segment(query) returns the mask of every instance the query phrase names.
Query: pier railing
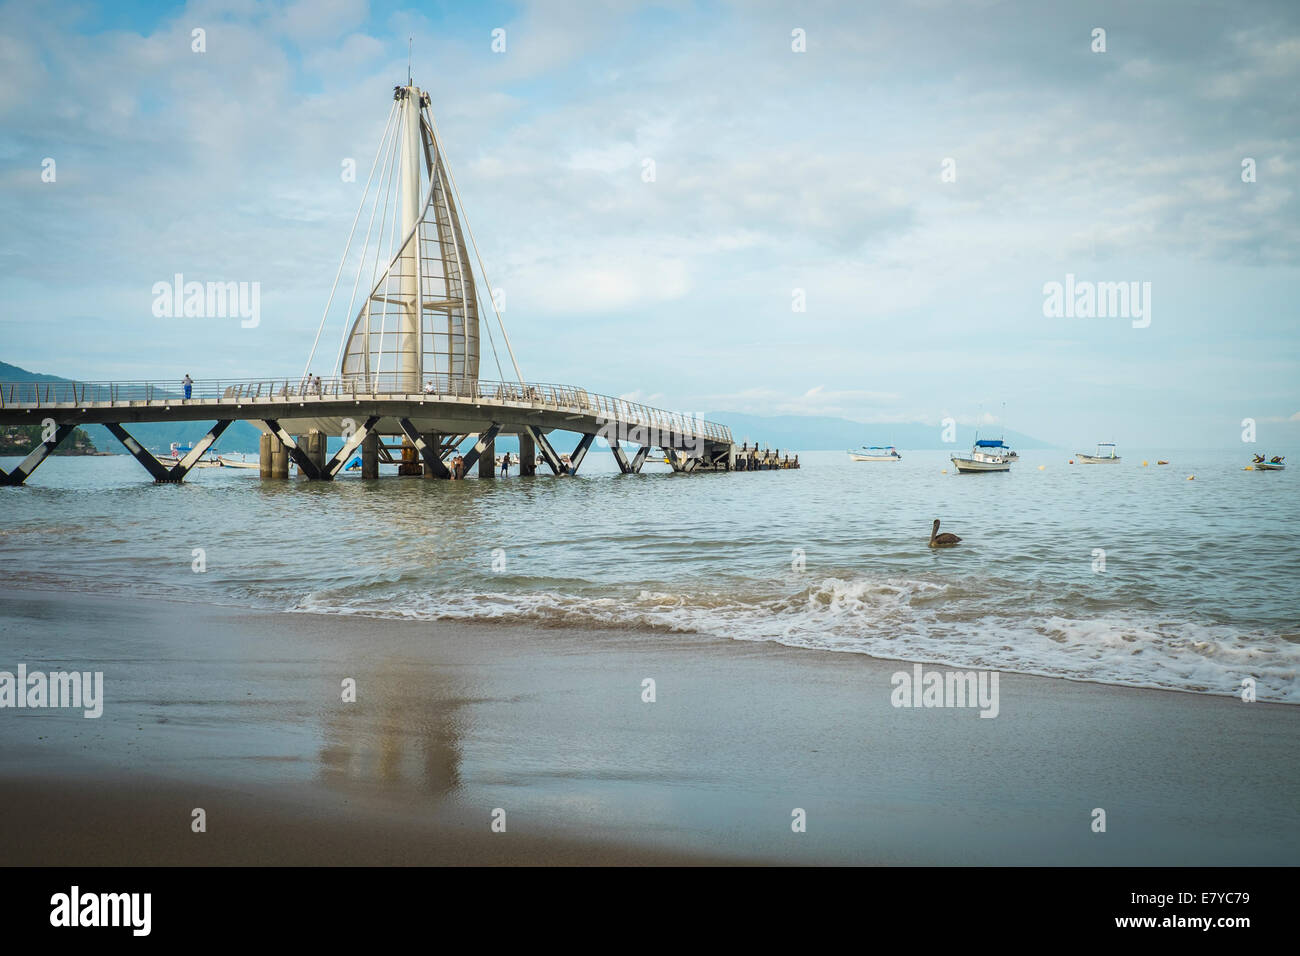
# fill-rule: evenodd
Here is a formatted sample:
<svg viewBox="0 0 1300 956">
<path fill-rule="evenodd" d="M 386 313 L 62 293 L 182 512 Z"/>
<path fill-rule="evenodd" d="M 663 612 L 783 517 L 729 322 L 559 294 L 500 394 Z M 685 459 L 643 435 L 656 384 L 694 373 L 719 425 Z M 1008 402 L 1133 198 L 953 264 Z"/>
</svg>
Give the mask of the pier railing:
<svg viewBox="0 0 1300 956">
<path fill-rule="evenodd" d="M 731 430 L 724 425 L 571 386 L 546 383 L 472 381 L 443 373 L 426 375 L 417 380 L 408 374 L 394 374 L 341 376 L 317 381 L 306 378 L 273 378 L 250 381 L 215 379 L 195 380 L 188 402 L 220 404 L 283 400 L 408 399 L 462 400 L 588 414 L 609 422 L 692 435 L 719 442 L 732 442 Z M 183 386 L 174 382 L 164 383 L 141 381 L 109 382 L 66 382 L 0 383 L 0 408 L 27 407 L 134 405 L 185 401 Z"/>
</svg>

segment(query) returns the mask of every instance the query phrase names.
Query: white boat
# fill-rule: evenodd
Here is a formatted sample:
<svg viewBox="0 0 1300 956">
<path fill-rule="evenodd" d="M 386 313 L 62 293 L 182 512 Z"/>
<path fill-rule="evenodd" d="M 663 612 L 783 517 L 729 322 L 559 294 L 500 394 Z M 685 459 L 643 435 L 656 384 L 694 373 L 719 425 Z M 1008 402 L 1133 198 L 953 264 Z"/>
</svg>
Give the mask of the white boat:
<svg viewBox="0 0 1300 956">
<path fill-rule="evenodd" d="M 856 451 L 849 451 L 848 455 L 852 461 L 901 461 L 901 457 L 894 446 L 864 446 Z"/>
<path fill-rule="evenodd" d="M 977 439 L 968 457 L 951 456 L 951 460 L 959 473 L 1000 472 L 1009 471 L 1014 459 L 1010 448 L 1001 440 L 981 440 Z"/>
<path fill-rule="evenodd" d="M 164 463 L 172 464 L 178 463 L 193 451 L 193 443 L 170 442 L 169 454 L 162 459 Z M 217 467 L 220 463 L 216 457 L 209 456 L 205 458 L 201 458 L 192 466 L 199 468 Z"/>
<path fill-rule="evenodd" d="M 1103 464 L 1118 463 L 1122 460 L 1115 452 L 1116 444 L 1112 442 L 1102 442 L 1097 444 L 1097 455 L 1088 455 L 1081 453 L 1076 454 L 1076 459 L 1079 463 L 1088 464 Z"/>
<path fill-rule="evenodd" d="M 1266 460 L 1263 456 L 1255 456 L 1253 463 L 1254 470 L 1260 471 L 1285 470 L 1284 456 L 1274 456 Z"/>
<path fill-rule="evenodd" d="M 241 460 L 236 460 L 232 457 L 228 456 L 221 456 L 217 459 L 217 463 L 222 467 L 245 469 L 259 469 L 261 464 L 257 461 L 250 462 L 241 456 Z"/>
</svg>

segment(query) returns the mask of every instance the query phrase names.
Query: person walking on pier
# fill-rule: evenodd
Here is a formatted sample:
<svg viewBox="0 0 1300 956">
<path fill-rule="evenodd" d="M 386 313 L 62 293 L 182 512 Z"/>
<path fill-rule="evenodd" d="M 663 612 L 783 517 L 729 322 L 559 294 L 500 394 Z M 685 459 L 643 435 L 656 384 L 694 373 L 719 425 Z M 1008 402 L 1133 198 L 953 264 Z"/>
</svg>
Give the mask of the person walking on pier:
<svg viewBox="0 0 1300 956">
<path fill-rule="evenodd" d="M 193 380 L 187 372 L 182 382 L 184 393 L 184 398 L 188 400 L 192 397 Z"/>
</svg>

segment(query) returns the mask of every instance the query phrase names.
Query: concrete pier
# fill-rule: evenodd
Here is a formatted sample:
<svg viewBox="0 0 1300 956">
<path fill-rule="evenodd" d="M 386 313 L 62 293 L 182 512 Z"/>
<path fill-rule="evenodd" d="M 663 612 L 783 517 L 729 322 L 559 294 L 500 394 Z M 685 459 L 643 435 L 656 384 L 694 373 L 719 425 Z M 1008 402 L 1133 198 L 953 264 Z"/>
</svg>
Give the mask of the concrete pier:
<svg viewBox="0 0 1300 956">
<path fill-rule="evenodd" d="M 272 458 L 274 445 L 280 443 L 274 435 L 262 434 L 259 441 L 259 475 L 261 479 L 270 479 L 272 475 Z"/>
<path fill-rule="evenodd" d="M 485 442 L 485 446 L 478 460 L 478 476 L 481 478 L 496 478 L 495 463 L 495 440 Z"/>
<path fill-rule="evenodd" d="M 432 449 L 434 454 L 437 455 L 442 436 L 437 432 L 428 431 L 421 433 L 421 437 L 427 448 Z M 425 466 L 423 469 L 423 476 L 427 479 L 433 479 L 438 477 L 431 468 Z"/>
<path fill-rule="evenodd" d="M 289 461 L 288 450 L 276 435 L 264 434 L 260 436 L 259 447 L 259 474 L 262 479 L 287 479 L 289 475 Z"/>
<path fill-rule="evenodd" d="M 324 469 L 326 460 L 326 435 L 314 429 L 304 436 L 299 436 L 295 440 L 307 456 L 313 463 L 319 471 Z M 300 466 L 299 475 L 303 474 Z"/>
<path fill-rule="evenodd" d="M 366 435 L 362 443 L 362 461 L 361 478 L 366 479 L 379 478 L 379 447 L 380 441 L 378 433 L 372 431 Z"/>
<path fill-rule="evenodd" d="M 519 435 L 519 476 L 534 476 L 536 472 L 536 448 L 532 436 L 522 431 Z"/>
</svg>

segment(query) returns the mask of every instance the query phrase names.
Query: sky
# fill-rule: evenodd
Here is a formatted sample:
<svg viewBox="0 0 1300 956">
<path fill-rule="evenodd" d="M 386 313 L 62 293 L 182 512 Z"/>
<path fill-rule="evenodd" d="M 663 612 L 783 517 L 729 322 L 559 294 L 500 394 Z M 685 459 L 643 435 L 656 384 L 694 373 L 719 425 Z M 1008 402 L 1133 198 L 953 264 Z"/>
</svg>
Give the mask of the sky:
<svg viewBox="0 0 1300 956">
<path fill-rule="evenodd" d="M 1244 419 L 1254 420 L 1259 449 L 1294 453 L 1300 434 L 1300 97 L 1300 5 L 1293 2 L 1163 2 L 622 3 L 387 3 L 346 0 L 73 3 L 0 2 L 0 361 L 83 380 L 247 379 L 302 373 L 410 47 L 415 83 L 429 92 L 449 160 L 524 376 L 686 411 L 839 416 L 870 424 L 956 421 L 1004 427 L 1063 444 L 1240 447 Z M 259 283 L 261 319 L 156 317 L 153 286 L 180 273 L 188 280 Z M 1046 288 L 1071 283 L 1138 283 L 1146 316 L 1045 315 Z M 323 334 L 331 360 L 345 317 L 336 306 Z M 362 172 L 350 183 L 340 173 L 349 158 Z M 485 340 L 482 376 L 496 377 Z M 493 52 L 493 30 L 504 30 L 505 51 Z"/>
</svg>

